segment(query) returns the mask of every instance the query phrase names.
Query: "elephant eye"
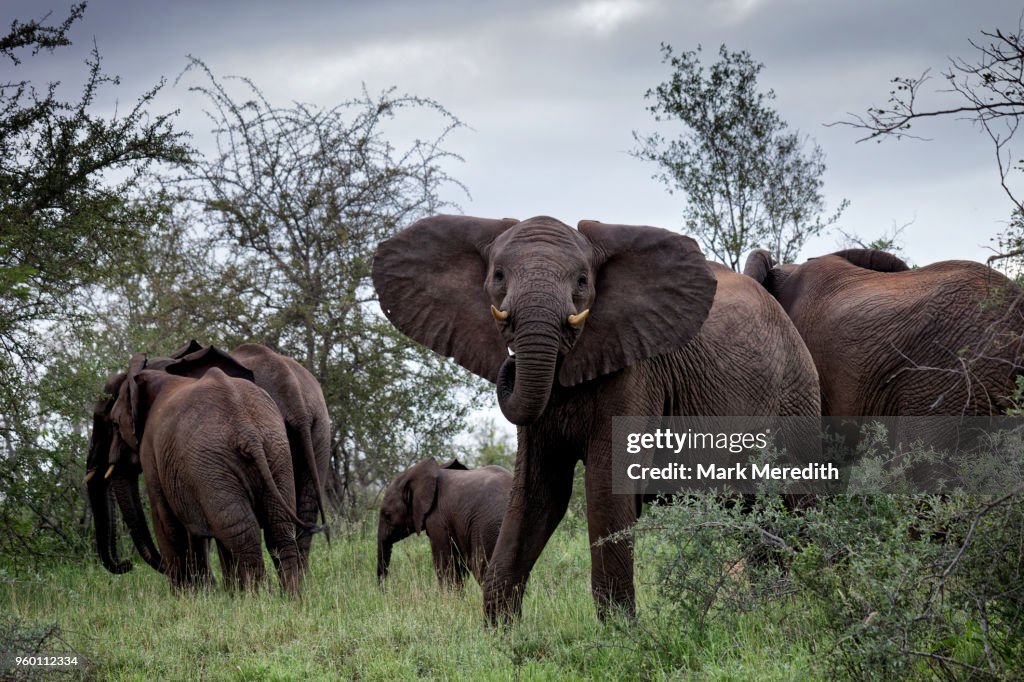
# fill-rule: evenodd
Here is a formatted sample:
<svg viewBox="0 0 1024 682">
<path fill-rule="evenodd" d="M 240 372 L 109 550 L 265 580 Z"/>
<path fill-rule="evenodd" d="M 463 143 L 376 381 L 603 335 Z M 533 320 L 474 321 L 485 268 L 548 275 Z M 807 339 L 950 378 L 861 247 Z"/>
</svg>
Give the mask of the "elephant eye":
<svg viewBox="0 0 1024 682">
<path fill-rule="evenodd" d="M 588 283 L 588 279 L 586 275 L 580 275 L 577 281 L 577 286 L 582 289 L 586 287 Z"/>
<path fill-rule="evenodd" d="M 505 276 L 503 270 L 499 269 L 496 269 L 493 274 L 492 278 L 494 282 L 500 282 L 504 281 Z"/>
</svg>

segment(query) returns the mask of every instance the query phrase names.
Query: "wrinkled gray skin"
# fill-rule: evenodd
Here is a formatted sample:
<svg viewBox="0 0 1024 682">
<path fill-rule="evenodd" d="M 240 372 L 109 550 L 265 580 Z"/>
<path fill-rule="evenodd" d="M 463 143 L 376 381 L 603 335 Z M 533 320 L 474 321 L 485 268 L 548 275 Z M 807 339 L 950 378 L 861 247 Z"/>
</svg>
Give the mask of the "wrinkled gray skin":
<svg viewBox="0 0 1024 682">
<path fill-rule="evenodd" d="M 984 264 L 967 261 L 945 261 L 910 270 L 898 257 L 879 251 L 855 249 L 808 260 L 805 264 L 775 266 L 767 252 L 757 251 L 749 255 L 744 272 L 761 284 L 780 302 L 804 340 L 820 374 L 822 414 L 837 416 L 882 416 L 985 415 L 1004 413 L 1021 369 L 1022 339 L 1024 335 L 1024 301 L 1020 287 Z"/>
<path fill-rule="evenodd" d="M 512 481 L 512 474 L 501 466 L 490 466 L 469 470 L 456 459 L 440 467 L 433 458 L 427 458 L 395 477 L 384 493 L 378 522 L 378 581 L 382 582 L 387 576 L 394 544 L 414 533 L 425 532 L 430 540 L 433 561 L 439 584 L 443 587 L 462 589 L 467 572 L 472 572 L 479 584 L 483 585 L 488 560 L 497 540 Z"/>
<path fill-rule="evenodd" d="M 456 216 L 437 216 L 420 221 L 378 245 L 372 275 L 384 314 L 404 333 L 496 384 L 499 405 L 507 418 L 519 426 L 517 461 L 507 509 L 483 587 L 485 613 L 491 622 L 518 617 L 531 568 L 567 509 L 576 461 L 584 461 L 592 588 L 602 618 L 611 607 L 632 613 L 635 607 L 632 546 L 628 541 L 594 543 L 633 524 L 640 510 L 638 498 L 612 494 L 612 418 L 617 415 L 818 415 L 819 409 L 817 379 L 812 360 L 779 304 L 748 278 L 706 261 L 692 239 L 657 228 L 608 225 L 584 220 L 576 230 L 552 218 L 540 217 L 521 222 Z M 568 319 L 590 309 L 589 317 Z"/>
<path fill-rule="evenodd" d="M 264 389 L 276 403 L 285 421 L 292 459 L 298 516 L 307 527 L 315 524 L 318 512 L 323 516 L 322 485 L 330 460 L 330 424 L 326 406 L 319 384 L 311 374 L 295 361 L 258 344 L 242 344 L 229 355 L 212 347 L 203 347 L 194 340 L 168 357 L 149 359 L 146 369 L 161 369 L 178 375 L 198 378 L 215 366 L 231 376 L 248 379 Z M 138 552 L 152 567 L 162 572 L 159 554 L 146 523 L 138 487 L 138 477 L 141 472 L 138 455 L 120 440 L 114 441 L 111 408 L 126 374 L 118 373 L 110 378 L 103 391 L 111 397 L 99 400 L 95 405 L 87 468 L 89 472 L 88 489 L 95 524 L 98 554 L 105 567 L 113 573 L 131 571 L 131 561 L 119 559 L 116 543 L 115 520 L 111 496 L 115 498 Z M 305 572 L 312 539 L 311 534 L 299 534 L 300 567 Z M 109 465 L 115 465 L 109 476 L 105 476 Z"/>
<path fill-rule="evenodd" d="M 225 583 L 230 588 L 254 589 L 264 577 L 261 538 L 262 528 L 268 550 L 275 560 L 283 589 L 294 596 L 300 592 L 301 575 L 296 537 L 297 529 L 307 530 L 296 515 L 291 457 L 283 419 L 271 398 L 248 379 L 232 378 L 214 367 L 198 379 L 174 376 L 164 371 L 145 370 L 145 354 L 135 355 L 110 413 L 116 426 L 114 438 L 119 438 L 139 454 L 164 569 L 174 590 L 209 584 L 208 538 L 216 539 Z"/>
<path fill-rule="evenodd" d="M 330 463 L 330 417 L 320 385 L 312 374 L 296 361 L 259 344 L 243 344 L 230 352 L 230 357 L 252 372 L 256 385 L 265 390 L 275 402 L 285 421 L 292 459 L 298 516 L 308 526 L 316 525 L 318 514 L 325 524 L 322 482 L 326 480 Z M 302 533 L 299 538 L 300 560 L 303 571 L 307 568 L 312 535 Z M 176 367 L 187 367 L 192 355 L 187 355 L 167 371 L 176 373 Z M 184 373 L 189 376 L 200 376 L 199 372 L 190 368 Z"/>
</svg>

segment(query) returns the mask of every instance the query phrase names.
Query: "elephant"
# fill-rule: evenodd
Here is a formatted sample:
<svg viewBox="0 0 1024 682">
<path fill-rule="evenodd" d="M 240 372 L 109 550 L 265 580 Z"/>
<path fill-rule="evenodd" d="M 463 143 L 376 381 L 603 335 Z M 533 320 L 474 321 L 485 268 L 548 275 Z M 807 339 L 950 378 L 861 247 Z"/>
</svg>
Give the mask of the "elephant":
<svg viewBox="0 0 1024 682">
<path fill-rule="evenodd" d="M 242 344 L 229 355 L 212 347 L 203 347 L 193 339 L 189 344 L 166 357 L 148 359 L 147 370 L 160 369 L 178 375 L 199 378 L 212 367 L 218 367 L 230 376 L 253 381 L 267 392 L 276 403 L 285 421 L 292 459 L 298 515 L 306 525 L 315 525 L 318 511 L 325 524 L 322 496 L 322 483 L 328 471 L 330 456 L 330 419 L 320 386 L 312 374 L 298 363 L 260 344 Z M 110 411 L 126 373 L 117 373 L 110 378 L 104 388 L 105 396 L 94 405 L 92 434 L 90 440 L 86 479 L 95 522 L 98 553 L 105 567 L 113 573 L 122 573 L 131 569 L 131 562 L 117 557 L 115 522 L 109 495 L 113 492 L 139 554 L 154 568 L 162 571 L 159 553 L 146 526 L 138 488 L 139 465 L 137 452 L 132 452 L 121 440 L 111 452 L 113 426 Z M 312 536 L 302 533 L 298 538 L 301 570 L 306 571 Z M 95 474 L 106 471 L 102 477 Z"/>
<path fill-rule="evenodd" d="M 433 561 L 439 584 L 443 587 L 462 589 L 467 572 L 472 572 L 478 583 L 483 585 L 488 560 L 497 540 L 512 482 L 512 474 L 505 468 L 493 465 L 470 470 L 455 458 L 441 467 L 432 457 L 424 459 L 395 477 L 385 490 L 379 515 L 377 577 L 381 585 L 387 576 L 394 544 L 414 533 L 425 531 L 430 541 Z"/>
<path fill-rule="evenodd" d="M 870 249 L 850 249 L 811 259 L 802 264 L 775 265 L 767 251 L 757 250 L 749 255 L 743 272 L 758 282 L 781 303 L 806 344 L 820 375 L 822 414 L 830 416 L 982 416 L 1002 414 L 1008 407 L 1024 365 L 1024 293 L 1016 283 L 981 263 L 957 260 L 940 262 L 914 269 L 892 254 Z"/>
<path fill-rule="evenodd" d="M 576 229 L 545 215 L 518 222 L 442 215 L 421 219 L 378 245 L 371 274 L 384 315 L 403 333 L 495 384 L 500 409 L 517 428 L 517 458 L 508 505 L 483 585 L 485 614 L 490 623 L 518 619 L 530 570 L 565 513 L 571 494 L 575 462 L 583 460 L 591 565 L 591 589 L 602 619 L 614 610 L 635 614 L 632 544 L 626 539 L 597 542 L 631 526 L 641 510 L 639 498 L 612 493 L 612 420 L 613 416 L 707 415 L 819 415 L 817 376 L 810 356 L 780 305 L 750 279 L 706 260 L 692 239 L 660 228 L 581 221 Z"/>
<path fill-rule="evenodd" d="M 138 452 L 165 571 L 174 590 L 202 585 L 209 581 L 208 538 L 216 539 L 225 583 L 230 588 L 254 589 L 265 575 L 260 537 L 262 527 L 268 549 L 275 560 L 283 589 L 291 595 L 299 595 L 301 583 L 297 531 L 313 531 L 296 516 L 291 456 L 283 418 L 272 398 L 249 379 L 230 377 L 215 366 L 198 378 L 176 376 L 162 370 L 146 370 L 146 354 L 134 355 L 110 413 L 115 425 L 114 440 L 123 439 L 132 451 Z"/>
<path fill-rule="evenodd" d="M 291 358 L 277 353 L 262 344 L 245 343 L 230 351 L 230 357 L 252 373 L 256 385 L 265 390 L 275 402 L 285 421 L 292 460 L 298 517 L 308 526 L 316 525 L 318 513 L 324 524 L 325 536 L 329 539 L 323 502 L 323 481 L 327 479 L 331 455 L 331 424 L 327 406 L 319 382 L 306 368 Z M 207 366 L 221 366 L 222 359 L 206 360 L 207 356 L 221 352 L 209 347 L 184 356 L 166 368 L 169 373 L 190 376 L 201 376 Z M 303 571 L 307 569 L 312 535 L 303 533 L 299 538 L 300 562 Z"/>
<path fill-rule="evenodd" d="M 115 498 L 136 547 L 143 559 L 152 567 L 163 574 L 164 569 L 159 551 L 153 540 L 146 523 L 138 485 L 138 477 L 142 472 L 138 454 L 130 450 L 120 438 L 115 439 L 116 425 L 110 413 L 127 376 L 126 372 L 119 372 L 109 377 L 103 388 L 103 396 L 93 404 L 92 428 L 88 445 L 86 485 L 94 522 L 97 553 L 105 568 L 116 575 L 131 571 L 132 561 L 120 559 L 117 546 L 116 519 L 113 506 Z M 149 358 L 147 366 L 150 370 L 162 369 L 184 355 L 201 348 L 193 342 L 168 356 Z"/>
</svg>

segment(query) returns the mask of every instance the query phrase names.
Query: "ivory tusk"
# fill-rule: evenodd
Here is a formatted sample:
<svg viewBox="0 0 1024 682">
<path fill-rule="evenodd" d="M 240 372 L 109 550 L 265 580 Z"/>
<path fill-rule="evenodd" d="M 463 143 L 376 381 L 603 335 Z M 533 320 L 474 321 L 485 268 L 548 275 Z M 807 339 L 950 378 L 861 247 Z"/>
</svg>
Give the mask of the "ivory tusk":
<svg viewBox="0 0 1024 682">
<path fill-rule="evenodd" d="M 84 483 L 89 483 L 89 482 L 94 476 L 96 472 L 96 470 L 94 469 L 90 469 L 87 473 L 84 478 Z"/>
<path fill-rule="evenodd" d="M 114 470 L 115 466 L 114 464 L 111 464 L 107 470 L 104 476 L 104 479 L 109 479 L 109 478 L 112 474 Z"/>
<path fill-rule="evenodd" d="M 589 316 L 590 310 L 589 308 L 577 314 L 572 314 L 568 316 L 568 323 L 573 326 L 578 326 Z"/>
<path fill-rule="evenodd" d="M 492 316 L 499 321 L 506 321 L 510 315 L 510 311 L 503 311 L 499 310 L 492 304 L 490 308 Z"/>
</svg>

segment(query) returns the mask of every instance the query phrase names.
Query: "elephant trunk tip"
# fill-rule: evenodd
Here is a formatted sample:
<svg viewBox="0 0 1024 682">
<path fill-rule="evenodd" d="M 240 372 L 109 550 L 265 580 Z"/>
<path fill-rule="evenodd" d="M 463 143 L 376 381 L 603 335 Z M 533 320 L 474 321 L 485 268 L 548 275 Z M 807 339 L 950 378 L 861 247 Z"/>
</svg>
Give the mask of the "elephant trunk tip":
<svg viewBox="0 0 1024 682">
<path fill-rule="evenodd" d="M 504 416 L 513 424 L 520 426 L 525 426 L 537 420 L 546 409 L 550 391 L 550 385 L 538 387 L 532 390 L 521 385 L 526 382 L 517 382 L 516 357 L 511 355 L 502 365 L 499 374 L 497 386 L 497 395 L 499 406 Z"/>
<path fill-rule="evenodd" d="M 106 563 L 105 566 L 110 573 L 117 575 L 125 574 L 133 570 L 133 564 L 131 560 L 122 560 L 120 561 Z"/>
</svg>

